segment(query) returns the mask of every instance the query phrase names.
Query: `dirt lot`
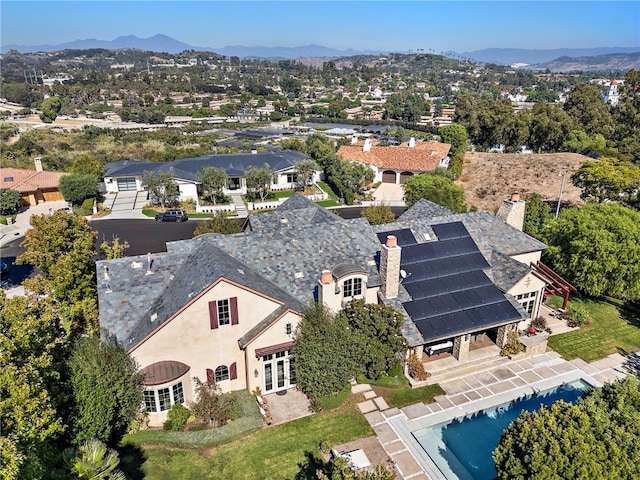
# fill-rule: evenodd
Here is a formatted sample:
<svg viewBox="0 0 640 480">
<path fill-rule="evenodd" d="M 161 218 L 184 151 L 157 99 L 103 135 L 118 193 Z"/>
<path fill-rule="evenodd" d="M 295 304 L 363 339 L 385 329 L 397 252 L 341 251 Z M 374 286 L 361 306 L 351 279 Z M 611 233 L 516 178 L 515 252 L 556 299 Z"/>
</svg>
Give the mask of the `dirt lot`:
<svg viewBox="0 0 640 480">
<path fill-rule="evenodd" d="M 571 153 L 543 154 L 521 154 L 479 153 L 466 153 L 463 169 L 463 173 L 457 183 L 465 189 L 468 207 L 474 206 L 481 210 L 495 213 L 505 198 L 509 198 L 512 193 L 517 192 L 523 197 L 531 193 L 539 193 L 545 201 L 557 202 L 562 180 L 562 172 L 567 172 L 562 198 L 563 204 L 581 204 L 580 193 L 581 189 L 573 186 L 570 177 L 588 157 Z"/>
</svg>

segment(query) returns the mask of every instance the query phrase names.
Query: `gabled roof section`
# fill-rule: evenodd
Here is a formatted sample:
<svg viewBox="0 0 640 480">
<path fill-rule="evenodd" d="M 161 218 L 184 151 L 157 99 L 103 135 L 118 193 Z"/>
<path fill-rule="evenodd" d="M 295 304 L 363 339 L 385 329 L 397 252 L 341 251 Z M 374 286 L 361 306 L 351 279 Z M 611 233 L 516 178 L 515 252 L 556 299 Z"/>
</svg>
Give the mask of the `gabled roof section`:
<svg viewBox="0 0 640 480">
<path fill-rule="evenodd" d="M 425 199 L 420 199 L 412 206 L 401 215 L 398 219 L 399 222 L 404 222 L 441 217 L 450 217 L 457 216 L 456 213 L 444 207 Z"/>
<path fill-rule="evenodd" d="M 290 309 L 283 304 L 257 324 L 238 340 L 239 347 L 243 349 L 262 332 L 268 328 L 285 314 Z"/>
<path fill-rule="evenodd" d="M 309 156 L 301 152 L 287 150 L 283 151 L 252 154 L 248 153 L 221 155 L 211 155 L 182 159 L 171 162 L 149 162 L 132 160 L 108 163 L 105 177 L 141 176 L 148 171 L 172 171 L 177 178 L 194 182 L 199 182 L 197 174 L 207 167 L 216 167 L 221 169 L 231 176 L 242 176 L 250 167 L 261 167 L 265 164 L 269 165 L 276 172 L 286 170 L 294 167 L 296 162 L 310 158 Z"/>
<path fill-rule="evenodd" d="M 527 265 L 498 252 L 492 251 L 490 260 L 491 268 L 486 270 L 487 275 L 492 281 L 501 291 L 506 292 L 525 276 L 531 272 L 531 268 Z"/>
<path fill-rule="evenodd" d="M 435 170 L 440 164 L 441 160 L 445 159 L 449 152 L 451 145 L 437 142 L 416 142 L 414 147 L 410 147 L 406 144 L 398 146 L 383 146 L 372 145 L 368 151 L 364 151 L 364 142 L 341 146 L 337 153 L 341 157 L 346 160 L 375 166 L 380 169 L 387 168 L 397 170 L 406 170 L 414 172 L 425 172 Z"/>
<path fill-rule="evenodd" d="M 196 249 L 184 254 L 160 254 L 97 262 L 101 326 L 117 336 L 127 349 L 133 348 L 148 335 L 167 321 L 220 279 L 225 279 L 271 298 L 296 311 L 302 311 L 303 306 L 299 301 L 267 280 L 249 267 L 208 242 L 200 242 Z"/>
<path fill-rule="evenodd" d="M 39 189 L 57 188 L 59 183 L 60 178 L 69 174 L 60 172 L 41 171 L 37 171 L 7 167 L 0 168 L 0 188 L 6 188 L 15 190 L 21 193 L 33 192 Z"/>
<path fill-rule="evenodd" d="M 311 201 L 303 195 L 297 193 L 275 209 L 274 212 L 250 216 L 249 220 L 252 230 L 273 231 L 283 229 L 289 229 L 306 225 L 340 222 L 344 222 L 344 219 L 333 213 L 323 208 Z"/>
</svg>

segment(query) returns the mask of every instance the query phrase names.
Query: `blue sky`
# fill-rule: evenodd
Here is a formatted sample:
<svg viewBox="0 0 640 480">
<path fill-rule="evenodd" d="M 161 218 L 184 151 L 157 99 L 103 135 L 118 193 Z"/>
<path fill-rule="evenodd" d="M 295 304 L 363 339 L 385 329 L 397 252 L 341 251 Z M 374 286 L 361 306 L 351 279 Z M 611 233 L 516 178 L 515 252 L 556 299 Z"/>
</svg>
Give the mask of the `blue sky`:
<svg viewBox="0 0 640 480">
<path fill-rule="evenodd" d="M 306 1 L 177 1 L 147 0 L 133 2 L 122 0 L 103 1 L 83 0 L 70 1 L 0 0 L 1 44 L 35 45 L 60 43 L 80 39 L 112 40 L 121 35 L 134 35 L 145 38 L 161 33 L 193 46 L 214 48 L 229 45 L 258 46 L 296 46 L 316 44 L 339 49 L 402 51 L 421 49 L 437 52 L 451 50 L 462 52 L 494 47 L 535 49 L 601 47 L 640 47 L 640 2 L 636 1 L 500 1 L 496 2 L 480 1 Z"/>
</svg>

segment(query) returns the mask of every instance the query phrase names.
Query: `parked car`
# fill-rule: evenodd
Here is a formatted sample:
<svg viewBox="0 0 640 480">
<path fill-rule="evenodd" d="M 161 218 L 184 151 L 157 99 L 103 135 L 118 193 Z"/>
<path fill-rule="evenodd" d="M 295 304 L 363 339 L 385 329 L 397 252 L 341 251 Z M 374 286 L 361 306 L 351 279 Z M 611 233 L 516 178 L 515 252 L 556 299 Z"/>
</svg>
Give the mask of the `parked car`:
<svg viewBox="0 0 640 480">
<path fill-rule="evenodd" d="M 64 211 L 69 214 L 73 214 L 74 213 L 72 208 L 68 206 L 67 207 L 63 207 L 58 209 L 58 211 Z"/>
<path fill-rule="evenodd" d="M 169 210 L 164 212 L 156 214 L 155 219 L 158 222 L 164 222 L 171 221 L 180 222 L 188 220 L 187 214 L 185 210 Z"/>
</svg>

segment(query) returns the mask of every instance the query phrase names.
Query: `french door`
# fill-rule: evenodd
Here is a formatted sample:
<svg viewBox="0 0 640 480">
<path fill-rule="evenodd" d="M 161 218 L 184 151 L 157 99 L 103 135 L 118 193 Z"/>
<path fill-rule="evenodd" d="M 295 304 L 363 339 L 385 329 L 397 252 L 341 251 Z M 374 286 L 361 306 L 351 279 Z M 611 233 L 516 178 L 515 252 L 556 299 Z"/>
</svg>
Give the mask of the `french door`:
<svg viewBox="0 0 640 480">
<path fill-rule="evenodd" d="M 266 393 L 288 389 L 295 384 L 294 358 L 290 356 L 288 351 L 267 355 L 262 358 L 263 362 L 264 384 L 264 392 Z"/>
</svg>

